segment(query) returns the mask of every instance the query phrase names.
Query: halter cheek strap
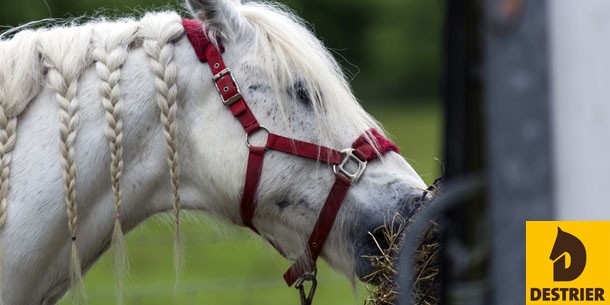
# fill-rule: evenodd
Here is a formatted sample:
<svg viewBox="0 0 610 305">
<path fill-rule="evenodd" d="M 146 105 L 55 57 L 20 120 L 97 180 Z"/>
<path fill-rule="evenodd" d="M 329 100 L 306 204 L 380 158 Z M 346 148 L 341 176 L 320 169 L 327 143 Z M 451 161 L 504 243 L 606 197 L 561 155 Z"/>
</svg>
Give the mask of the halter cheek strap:
<svg viewBox="0 0 610 305">
<path fill-rule="evenodd" d="M 246 143 L 249 149 L 249 154 L 243 193 L 240 208 L 241 224 L 259 233 L 252 222 L 256 207 L 256 196 L 259 184 L 264 160 L 265 152 L 270 149 L 319 161 L 332 165 L 335 176 L 335 181 L 319 215 L 318 219 L 307 242 L 307 250 L 290 268 L 284 275 L 285 282 L 291 287 L 298 279 L 314 272 L 316 262 L 328 237 L 343 201 L 350 187 L 364 173 L 367 163 L 390 151 L 398 152 L 398 147 L 373 128 L 362 135 L 353 143 L 351 148 L 340 151 L 319 145 L 288 138 L 273 133 L 259 123 L 245 101 L 237 84 L 230 71 L 225 65 L 220 51 L 207 38 L 199 21 L 183 19 L 183 23 L 188 37 L 200 61 L 208 63 L 212 72 L 214 84 L 220 95 L 223 104 L 228 107 L 234 116 L 241 124 L 247 135 Z M 267 140 L 264 146 L 254 146 L 247 141 L 251 135 L 258 132 L 267 132 Z M 284 254 L 276 243 L 269 241 L 279 252 Z"/>
</svg>

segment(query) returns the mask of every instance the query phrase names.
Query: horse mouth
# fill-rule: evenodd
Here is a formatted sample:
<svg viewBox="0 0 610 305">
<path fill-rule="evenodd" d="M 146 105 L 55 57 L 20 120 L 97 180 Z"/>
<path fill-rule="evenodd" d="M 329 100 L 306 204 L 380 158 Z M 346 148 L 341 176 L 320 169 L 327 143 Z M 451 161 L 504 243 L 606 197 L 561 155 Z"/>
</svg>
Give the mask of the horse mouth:
<svg viewBox="0 0 610 305">
<path fill-rule="evenodd" d="M 398 260 L 402 249 L 404 238 L 407 233 L 412 217 L 423 207 L 428 205 L 432 201 L 432 196 L 425 197 L 418 196 L 406 198 L 400 205 L 400 210 L 393 213 L 387 212 L 381 223 L 375 226 L 369 226 L 373 229 L 361 234 L 354 244 L 354 253 L 356 261 L 355 268 L 355 273 L 362 282 L 375 285 L 388 284 L 395 284 L 399 264 Z M 434 220 L 421 236 L 421 242 L 416 250 L 415 262 L 403 262 L 405 263 L 414 264 L 415 269 L 427 273 L 434 272 L 429 268 L 438 268 L 440 252 L 440 239 L 439 226 Z M 420 264 L 422 260 L 429 262 Z M 428 265 L 431 261 L 433 265 Z"/>
<path fill-rule="evenodd" d="M 356 243 L 356 274 L 362 282 L 375 285 L 379 285 L 390 272 L 396 268 L 396 261 L 399 256 L 405 229 L 407 222 L 398 212 L 382 225 L 367 233 L 367 237 L 359 239 Z"/>
<path fill-rule="evenodd" d="M 413 285 L 407 292 L 412 298 L 414 304 L 441 304 L 441 288 L 440 263 L 441 257 L 440 232 L 438 223 L 433 221 L 420 237 L 421 242 L 413 254 L 413 261 L 399 261 L 403 240 L 407 232 L 406 222 L 402 219 L 396 221 L 397 216 L 391 223 L 380 228 L 370 234 L 376 247 L 369 255 L 364 255 L 358 260 L 356 272 L 360 280 L 375 287 L 366 286 L 370 294 L 366 300 L 372 304 L 395 304 L 397 296 L 406 291 L 398 287 L 398 272 L 403 268 L 402 264 L 408 264 Z M 370 247 L 367 251 L 371 251 Z"/>
</svg>

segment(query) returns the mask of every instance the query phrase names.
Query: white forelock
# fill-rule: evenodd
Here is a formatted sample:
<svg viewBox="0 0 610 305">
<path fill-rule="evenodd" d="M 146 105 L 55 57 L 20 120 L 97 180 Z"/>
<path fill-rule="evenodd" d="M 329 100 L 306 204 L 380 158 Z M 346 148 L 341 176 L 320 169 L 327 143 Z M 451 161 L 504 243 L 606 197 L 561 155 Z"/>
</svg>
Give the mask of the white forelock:
<svg viewBox="0 0 610 305">
<path fill-rule="evenodd" d="M 355 140 L 359 134 L 371 128 L 381 129 L 378 123 L 364 111 L 354 95 L 342 69 L 329 51 L 309 29 L 303 20 L 281 5 L 251 2 L 247 2 L 237 7 L 240 13 L 252 27 L 252 40 L 254 52 L 246 55 L 254 62 L 259 62 L 260 66 L 269 68 L 264 72 L 273 83 L 269 84 L 278 97 L 286 88 L 292 88 L 296 82 L 300 82 L 311 100 L 315 117 L 319 143 L 337 148 L 345 146 L 345 139 Z M 280 110 L 285 108 L 282 99 L 276 98 Z M 345 130 L 352 133 L 345 135 Z M 299 99 L 293 97 L 292 101 Z"/>
</svg>

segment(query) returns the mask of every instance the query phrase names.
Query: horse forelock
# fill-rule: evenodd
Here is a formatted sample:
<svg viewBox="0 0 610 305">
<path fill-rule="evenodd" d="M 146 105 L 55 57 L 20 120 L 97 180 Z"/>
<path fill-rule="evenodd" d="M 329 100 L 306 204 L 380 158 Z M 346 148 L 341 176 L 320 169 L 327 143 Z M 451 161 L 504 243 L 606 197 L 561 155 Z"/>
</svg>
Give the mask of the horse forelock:
<svg viewBox="0 0 610 305">
<path fill-rule="evenodd" d="M 267 78 L 271 80 L 270 86 L 275 92 L 276 97 L 288 88 L 289 90 L 296 85 L 300 87 L 290 93 L 295 95 L 304 94 L 311 102 L 311 108 L 315 117 L 319 143 L 333 147 L 340 148 L 346 144 L 344 139 L 352 137 L 355 139 L 358 135 L 371 128 L 381 129 L 379 124 L 365 112 L 354 95 L 342 69 L 329 51 L 308 27 L 304 21 L 282 5 L 264 3 L 248 2 L 236 8 L 252 27 L 252 36 L 253 52 L 245 55 L 252 61 L 265 68 Z M 284 100 L 276 98 L 278 109 L 283 110 L 286 106 Z M 337 131 L 350 131 L 347 137 Z M 294 96 L 294 100 L 298 100 L 298 96 Z"/>
</svg>

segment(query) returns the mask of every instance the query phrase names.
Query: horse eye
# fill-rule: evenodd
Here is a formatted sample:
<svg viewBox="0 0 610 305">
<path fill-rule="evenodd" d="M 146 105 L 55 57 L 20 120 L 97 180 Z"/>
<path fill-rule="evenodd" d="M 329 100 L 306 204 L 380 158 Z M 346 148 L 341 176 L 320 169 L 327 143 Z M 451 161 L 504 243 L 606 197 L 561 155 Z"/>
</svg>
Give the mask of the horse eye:
<svg viewBox="0 0 610 305">
<path fill-rule="evenodd" d="M 305 86 L 302 82 L 298 81 L 299 82 L 296 82 L 291 93 L 294 94 L 295 97 L 299 102 L 307 107 L 311 107 L 311 99 L 308 92 L 306 87 Z"/>
</svg>

